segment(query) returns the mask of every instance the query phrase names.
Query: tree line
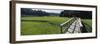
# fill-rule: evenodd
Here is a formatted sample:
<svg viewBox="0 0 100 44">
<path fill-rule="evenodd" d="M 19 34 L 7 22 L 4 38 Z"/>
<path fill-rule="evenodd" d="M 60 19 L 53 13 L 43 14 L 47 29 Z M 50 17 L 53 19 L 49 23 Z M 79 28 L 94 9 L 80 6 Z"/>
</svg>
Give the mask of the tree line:
<svg viewBox="0 0 100 44">
<path fill-rule="evenodd" d="M 48 16 L 48 13 L 44 11 L 40 10 L 33 10 L 29 8 L 21 8 L 21 15 L 24 16 Z"/>
<path fill-rule="evenodd" d="M 79 17 L 85 19 L 92 19 L 92 11 L 85 11 L 73 10 L 65 10 L 61 12 L 60 17 Z"/>
<path fill-rule="evenodd" d="M 33 10 L 29 8 L 21 8 L 21 15 L 24 16 L 49 16 L 53 15 L 53 16 L 66 17 L 78 17 L 86 19 L 92 19 L 92 11 L 85 11 L 73 10 L 64 10 L 60 12 L 62 13 L 57 14 L 59 13 L 50 13 L 40 10 Z"/>
</svg>

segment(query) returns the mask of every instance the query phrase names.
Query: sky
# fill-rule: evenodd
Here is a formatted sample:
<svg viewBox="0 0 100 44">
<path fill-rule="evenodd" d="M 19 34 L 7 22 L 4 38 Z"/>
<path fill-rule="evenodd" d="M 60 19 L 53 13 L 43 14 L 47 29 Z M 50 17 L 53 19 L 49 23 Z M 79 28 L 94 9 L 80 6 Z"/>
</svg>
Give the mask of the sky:
<svg viewBox="0 0 100 44">
<path fill-rule="evenodd" d="M 60 12 L 64 10 L 60 10 L 48 9 L 31 9 L 34 10 L 40 10 L 50 13 L 62 13 Z"/>
</svg>

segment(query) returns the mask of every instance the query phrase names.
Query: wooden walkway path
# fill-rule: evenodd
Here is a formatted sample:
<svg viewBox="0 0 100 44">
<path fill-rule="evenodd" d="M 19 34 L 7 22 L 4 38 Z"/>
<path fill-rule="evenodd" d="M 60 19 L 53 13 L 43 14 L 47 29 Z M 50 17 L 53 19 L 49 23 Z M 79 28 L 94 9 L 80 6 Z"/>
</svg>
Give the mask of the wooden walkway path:
<svg viewBox="0 0 100 44">
<path fill-rule="evenodd" d="M 66 33 L 81 33 L 81 27 L 83 27 L 82 22 L 81 24 L 81 19 L 79 18 L 77 18 L 70 26 L 67 31 Z"/>
</svg>

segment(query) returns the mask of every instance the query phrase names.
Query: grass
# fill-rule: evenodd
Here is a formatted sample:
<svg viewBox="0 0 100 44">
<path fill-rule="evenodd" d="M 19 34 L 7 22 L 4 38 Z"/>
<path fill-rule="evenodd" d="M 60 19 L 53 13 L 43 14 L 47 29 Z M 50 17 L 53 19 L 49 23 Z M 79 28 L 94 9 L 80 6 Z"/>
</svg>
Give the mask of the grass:
<svg viewBox="0 0 100 44">
<path fill-rule="evenodd" d="M 62 17 L 52 17 L 48 16 L 50 17 L 45 16 L 43 17 L 22 17 L 22 20 L 39 20 L 48 21 L 53 23 L 58 24 L 62 23 L 69 19 L 70 18 Z"/>
<path fill-rule="evenodd" d="M 86 28 L 89 32 L 92 32 L 92 19 L 82 19 L 83 22 Z"/>
<path fill-rule="evenodd" d="M 21 35 L 35 35 L 48 34 L 59 34 L 60 32 L 60 28 L 59 24 L 60 24 L 64 22 L 70 18 L 64 17 L 52 17 L 48 16 L 50 17 L 45 16 L 43 17 L 22 17 L 21 20 L 31 20 L 29 21 L 22 21 L 21 24 Z M 37 20 L 48 21 L 46 22 L 38 22 L 33 20 Z"/>
</svg>

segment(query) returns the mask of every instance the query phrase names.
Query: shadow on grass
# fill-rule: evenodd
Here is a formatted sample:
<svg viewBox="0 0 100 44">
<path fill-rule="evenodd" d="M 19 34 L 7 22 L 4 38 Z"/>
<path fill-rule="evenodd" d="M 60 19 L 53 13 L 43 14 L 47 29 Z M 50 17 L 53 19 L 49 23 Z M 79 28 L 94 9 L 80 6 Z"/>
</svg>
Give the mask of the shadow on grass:
<svg viewBox="0 0 100 44">
<path fill-rule="evenodd" d="M 93 28 L 87 24 L 83 22 L 82 23 L 83 27 L 81 27 L 81 32 L 84 33 L 88 33 L 93 31 L 91 29 Z M 86 27 L 86 25 L 87 25 L 87 26 Z"/>
</svg>

